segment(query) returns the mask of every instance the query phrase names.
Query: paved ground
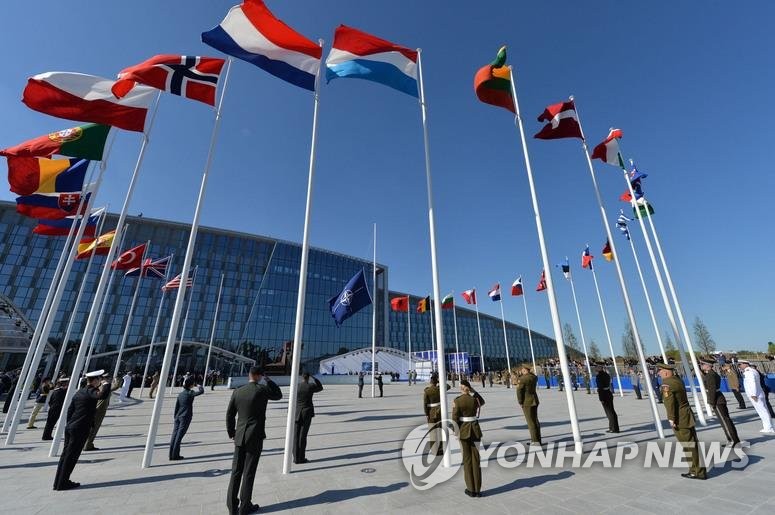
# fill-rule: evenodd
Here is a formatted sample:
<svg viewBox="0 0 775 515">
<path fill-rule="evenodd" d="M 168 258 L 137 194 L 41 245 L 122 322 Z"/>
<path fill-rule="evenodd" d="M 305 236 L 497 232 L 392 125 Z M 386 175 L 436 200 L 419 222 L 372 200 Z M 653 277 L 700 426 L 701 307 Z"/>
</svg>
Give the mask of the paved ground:
<svg viewBox="0 0 775 515">
<path fill-rule="evenodd" d="M 332 386 L 316 396 L 317 414 L 311 429 L 308 457 L 313 461 L 287 476 L 281 474 L 286 402 L 271 403 L 268 415 L 268 436 L 257 474 L 254 497 L 264 513 L 288 510 L 297 513 L 472 513 L 511 513 L 518 512 L 561 513 L 767 513 L 775 512 L 775 439 L 759 435 L 760 424 L 752 410 L 731 409 L 742 439 L 750 441 L 748 464 L 740 471 L 729 464 L 711 471 L 709 481 L 693 481 L 679 477 L 683 469 L 644 469 L 641 463 L 626 463 L 621 469 L 591 468 L 501 468 L 493 462 L 484 472 L 484 498 L 471 499 L 464 495 L 463 472 L 430 490 L 418 491 L 411 486 L 400 456 L 405 435 L 424 420 L 420 412 L 422 386 L 386 385 L 384 399 L 356 399 L 353 386 Z M 115 398 L 96 443 L 102 450 L 84 454 L 72 477 L 84 485 L 78 490 L 54 493 L 51 488 L 57 460 L 48 458 L 48 447 L 39 441 L 40 430 L 20 430 L 15 446 L 0 449 L 0 511 L 7 513 L 153 513 L 225 513 L 225 495 L 228 482 L 232 446 L 226 435 L 223 420 L 229 391 L 208 392 L 195 401 L 195 417 L 183 446 L 184 462 L 168 462 L 166 444 L 171 427 L 172 401 L 167 402 L 153 467 L 142 471 L 140 464 L 151 405 L 147 400 L 120 407 Z M 581 391 L 575 393 L 586 453 L 598 441 L 646 442 L 655 438 L 647 400 L 636 400 L 631 394 L 615 400 L 623 433 L 616 438 L 604 432 L 608 425 L 597 397 Z M 481 417 L 486 442 L 528 439 L 523 417 L 516 408 L 513 391 L 500 387 L 481 390 L 487 402 Z M 540 416 L 545 442 L 571 441 L 563 393 L 541 390 Z M 699 432 L 702 441 L 723 440 L 723 433 L 716 422 Z"/>
</svg>

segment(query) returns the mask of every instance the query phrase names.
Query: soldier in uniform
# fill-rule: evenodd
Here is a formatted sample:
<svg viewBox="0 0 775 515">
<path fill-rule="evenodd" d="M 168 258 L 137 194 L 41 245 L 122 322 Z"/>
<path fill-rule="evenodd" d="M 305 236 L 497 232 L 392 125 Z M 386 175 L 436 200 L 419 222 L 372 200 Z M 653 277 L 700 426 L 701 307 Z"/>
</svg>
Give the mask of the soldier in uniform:
<svg viewBox="0 0 775 515">
<path fill-rule="evenodd" d="M 516 393 L 518 402 L 522 409 L 529 431 L 532 444 L 542 445 L 540 425 L 537 415 L 537 410 L 539 403 L 537 392 L 537 377 L 532 373 L 527 365 L 523 365 L 519 371 L 520 375 L 516 385 Z"/>
<path fill-rule="evenodd" d="M 197 385 L 196 392 L 193 388 L 195 384 L 194 376 L 190 376 L 183 381 L 183 389 L 179 394 L 175 406 L 173 417 L 174 424 L 169 449 L 169 460 L 174 461 L 186 459 L 180 455 L 180 449 L 182 440 L 188 429 L 193 418 L 193 407 L 194 397 L 204 394 L 204 389 L 202 385 Z"/>
<path fill-rule="evenodd" d="M 435 455 L 443 455 L 443 444 L 440 437 L 440 432 L 441 412 L 440 408 L 441 404 L 441 394 L 439 384 L 439 378 L 437 373 L 432 373 L 430 380 L 430 385 L 424 389 L 423 396 L 423 408 L 427 420 L 430 433 L 431 449 L 433 453 L 433 447 L 436 447 Z M 449 385 L 446 385 L 446 390 L 450 389 Z"/>
<path fill-rule="evenodd" d="M 383 397 L 383 380 L 382 375 L 383 374 L 379 373 L 376 376 L 376 384 L 379 389 L 379 397 Z"/>
<path fill-rule="evenodd" d="M 703 359 L 701 360 L 703 375 L 703 384 L 707 394 L 708 402 L 719 420 L 726 436 L 728 444 L 737 445 L 740 441 L 734 424 L 729 415 L 725 397 L 720 388 L 721 382 L 721 378 L 713 369 L 713 361 Z"/>
<path fill-rule="evenodd" d="M 98 400 L 110 396 L 110 384 L 106 381 L 102 381 L 103 369 L 85 374 L 86 385 L 77 391 L 73 397 L 67 412 L 67 423 L 65 430 L 64 446 L 59 461 L 53 486 L 53 490 L 67 490 L 79 487 L 80 483 L 70 481 L 70 476 L 80 456 L 93 424 Z"/>
<path fill-rule="evenodd" d="M 583 367 L 582 374 L 585 385 L 587 393 L 587 394 L 591 394 L 591 377 L 587 369 Z"/>
<path fill-rule="evenodd" d="M 609 422 L 609 429 L 605 432 L 612 433 L 620 433 L 618 421 L 618 416 L 615 410 L 613 393 L 611 389 L 611 378 L 603 366 L 598 366 L 598 372 L 596 376 L 596 382 L 599 399 L 603 407 Z"/>
<path fill-rule="evenodd" d="M 457 425 L 457 435 L 459 439 L 462 451 L 464 474 L 466 486 L 465 493 L 470 497 L 481 497 L 481 471 L 478 444 L 482 437 L 482 432 L 478 422 L 479 412 L 485 402 L 481 395 L 473 389 L 467 380 L 461 380 L 460 385 L 461 395 L 455 399 L 453 404 L 452 419 Z"/>
<path fill-rule="evenodd" d="M 740 379 L 737 370 L 728 364 L 725 364 L 722 368 L 728 385 L 739 405 L 739 409 L 746 409 L 744 398 L 740 392 Z"/>
<path fill-rule="evenodd" d="M 93 424 L 87 441 L 84 447 L 83 451 L 95 451 L 100 449 L 93 445 L 94 441 L 103 421 L 110 403 L 111 397 L 110 393 L 119 388 L 119 383 L 115 381 L 111 383 L 109 374 L 105 373 L 102 377 L 102 380 L 109 383 L 109 393 L 105 397 L 98 400 Z"/>
<path fill-rule="evenodd" d="M 558 388 L 561 393 L 564 389 L 564 377 L 562 373 L 562 370 L 558 368 L 555 373 L 556 373 L 557 378 L 558 382 Z"/>
<path fill-rule="evenodd" d="M 314 411 L 313 394 L 323 391 L 323 386 L 317 378 L 306 372 L 302 375 L 302 382 L 297 385 L 297 398 L 295 428 L 294 450 L 293 455 L 295 464 L 303 464 L 309 461 L 306 457 L 307 436 L 311 425 L 312 419 L 315 415 Z M 315 384 L 310 384 L 309 380 L 311 377 Z"/>
<path fill-rule="evenodd" d="M 66 393 L 69 380 L 68 378 L 62 378 L 57 381 L 55 386 L 49 395 L 49 405 L 48 414 L 42 437 L 43 441 L 53 440 L 52 432 L 56 423 L 57 423 L 60 415 Z"/>
<path fill-rule="evenodd" d="M 546 389 L 550 389 L 551 387 L 551 374 L 549 369 L 546 365 L 543 368 L 543 373 L 545 381 L 545 385 Z"/>
<path fill-rule="evenodd" d="M 707 476 L 706 468 L 700 464 L 698 441 L 695 428 L 694 416 L 687 398 L 685 386 L 682 380 L 675 376 L 674 366 L 661 363 L 657 363 L 658 374 L 662 380 L 662 400 L 666 410 L 668 420 L 675 433 L 676 438 L 683 447 L 690 461 L 690 471 L 680 475 L 687 478 L 705 480 Z"/>
</svg>

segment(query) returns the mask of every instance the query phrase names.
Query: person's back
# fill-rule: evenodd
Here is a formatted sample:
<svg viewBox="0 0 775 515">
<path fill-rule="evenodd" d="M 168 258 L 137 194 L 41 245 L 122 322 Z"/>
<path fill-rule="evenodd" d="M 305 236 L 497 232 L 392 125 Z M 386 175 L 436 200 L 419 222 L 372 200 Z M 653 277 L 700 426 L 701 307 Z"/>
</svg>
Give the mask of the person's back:
<svg viewBox="0 0 775 515">
<path fill-rule="evenodd" d="M 317 378 L 305 374 L 307 380 L 299 383 L 297 387 L 297 416 L 314 417 L 314 412 L 313 395 L 323 390 L 323 386 Z M 313 383 L 308 382 L 309 378 L 313 379 Z"/>
</svg>

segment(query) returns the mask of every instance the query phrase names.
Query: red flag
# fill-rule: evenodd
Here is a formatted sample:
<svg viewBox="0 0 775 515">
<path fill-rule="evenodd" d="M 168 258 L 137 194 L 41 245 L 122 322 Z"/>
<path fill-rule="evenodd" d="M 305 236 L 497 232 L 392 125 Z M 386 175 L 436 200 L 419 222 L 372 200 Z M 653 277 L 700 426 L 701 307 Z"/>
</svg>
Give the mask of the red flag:
<svg viewBox="0 0 775 515">
<path fill-rule="evenodd" d="M 391 302 L 391 310 L 399 312 L 408 312 L 409 308 L 409 295 L 404 297 L 398 297 L 391 299 L 390 304 Z"/>
<path fill-rule="evenodd" d="M 516 279 L 512 285 L 511 291 L 511 295 L 514 296 L 519 296 L 523 295 L 523 289 L 522 280 L 521 276 Z"/>
<path fill-rule="evenodd" d="M 583 137 L 576 113 L 574 101 L 570 100 L 548 106 L 545 110 L 538 118 L 538 122 L 549 122 L 533 137 L 540 139 L 555 139 L 576 137 L 582 139 Z"/>
<path fill-rule="evenodd" d="M 466 302 L 467 304 L 472 305 L 470 304 L 476 305 L 477 303 L 476 297 L 476 293 L 475 289 L 471 289 L 465 291 L 461 294 Z"/>
<path fill-rule="evenodd" d="M 537 292 L 543 291 L 547 289 L 547 286 L 545 278 L 545 271 L 542 271 L 541 277 L 536 289 Z"/>
<path fill-rule="evenodd" d="M 143 256 L 145 252 L 146 244 L 143 244 L 123 252 L 112 264 L 111 268 L 115 270 L 127 270 L 141 267 Z"/>
<path fill-rule="evenodd" d="M 167 92 L 211 105 L 215 105 L 215 97 L 218 80 L 225 61 L 223 59 L 197 56 L 165 55 L 157 55 L 141 63 L 123 70 L 118 74 L 119 79 L 112 87 L 113 94 L 118 98 L 122 98 L 132 90 L 136 83 L 147 85 Z"/>
</svg>

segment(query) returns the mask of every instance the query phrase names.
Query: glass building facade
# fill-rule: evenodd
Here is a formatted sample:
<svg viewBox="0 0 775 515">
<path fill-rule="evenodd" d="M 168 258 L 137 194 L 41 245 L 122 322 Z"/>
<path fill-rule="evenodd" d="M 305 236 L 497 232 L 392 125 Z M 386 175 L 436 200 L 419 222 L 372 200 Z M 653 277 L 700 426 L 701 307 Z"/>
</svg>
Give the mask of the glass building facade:
<svg viewBox="0 0 775 515">
<path fill-rule="evenodd" d="M 200 227 L 192 263 L 196 268 L 194 284 L 184 309 L 185 320 L 180 323 L 184 342 L 209 343 L 221 273 L 225 276 L 213 346 L 266 364 L 280 360 L 285 343 L 293 339 L 301 248 L 299 244 L 239 232 Z M 322 249 L 311 249 L 305 308 L 302 359 L 302 368 L 317 371 L 319 359 L 372 345 L 372 306 L 360 311 L 337 329 L 330 315 L 328 302 L 358 270 L 364 269 L 371 292 L 372 262 Z M 66 237 L 37 236 L 31 232 L 37 221 L 16 214 L 14 203 L 0 202 L 0 291 L 33 325 L 38 318 Z M 166 342 L 176 291 L 161 292 L 162 280 L 143 277 L 132 321 L 127 327 L 127 318 L 137 278 L 126 278 L 118 271 L 108 292 L 102 323 L 95 333 L 95 364 L 111 369 L 125 326 L 129 329 L 122 369 L 142 370 L 161 301 L 161 318 L 156 342 Z M 48 342 L 60 349 L 72 312 L 75 316 L 65 363 L 70 361 L 84 328 L 105 257 L 95 257 L 89 274 L 85 277 L 87 259 L 75 262 Z M 122 250 L 151 241 L 148 257 L 155 259 L 173 254 L 170 279 L 181 270 L 190 228 L 187 224 L 130 216 Z M 378 264 L 375 303 L 377 314 L 377 344 L 408 350 L 406 314 L 389 311 L 389 299 L 400 294 L 390 293 L 388 267 Z M 500 319 L 481 315 L 482 338 L 488 367 L 506 363 Z M 459 350 L 479 355 L 475 313 L 470 310 L 457 308 Z M 430 313 L 412 313 L 412 351 L 431 348 Z M 530 358 L 526 329 L 508 322 L 507 326 L 512 360 Z M 204 370 L 205 346 L 185 346 L 179 370 Z M 552 340 L 535 332 L 536 357 L 554 355 Z M 444 312 L 447 349 L 454 350 L 454 332 L 451 311 Z M 231 374 L 229 359 L 221 357 L 212 366 Z M 0 356 L 0 366 L 11 367 L 9 360 L 21 361 L 24 356 Z M 117 216 L 108 214 L 103 232 L 116 227 Z M 162 352 L 156 347 L 151 370 L 159 369 Z M 75 307 L 78 288 L 86 280 L 84 299 Z M 419 298 L 412 297 L 413 307 Z"/>
</svg>

